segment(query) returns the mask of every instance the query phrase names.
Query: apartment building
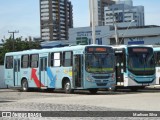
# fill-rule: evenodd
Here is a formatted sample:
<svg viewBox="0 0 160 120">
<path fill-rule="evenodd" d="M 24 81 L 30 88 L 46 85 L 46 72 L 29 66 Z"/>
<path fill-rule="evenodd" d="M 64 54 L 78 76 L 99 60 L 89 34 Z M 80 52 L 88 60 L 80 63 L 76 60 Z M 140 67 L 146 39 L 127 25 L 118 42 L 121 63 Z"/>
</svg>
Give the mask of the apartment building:
<svg viewBox="0 0 160 120">
<path fill-rule="evenodd" d="M 93 0 L 94 8 L 95 26 L 113 25 L 115 21 L 119 27 L 125 27 L 128 26 L 134 19 L 134 23 L 130 25 L 133 26 L 143 26 L 145 25 L 144 14 L 144 6 L 133 6 L 133 1 L 131 0 Z M 90 25 L 91 27 L 92 20 L 91 22 L 92 15 L 90 12 Z M 90 7 L 90 11 L 91 11 L 91 3 L 89 3 Z"/>
<path fill-rule="evenodd" d="M 44 41 L 51 41 L 64 40 L 68 40 L 68 32 L 69 28 L 73 28 L 73 11 L 71 2 L 68 0 L 40 0 L 40 25 L 41 39 Z"/>
<path fill-rule="evenodd" d="M 116 3 L 112 0 L 92 0 L 92 1 L 94 5 L 94 9 L 95 23 L 96 26 L 101 26 L 105 25 L 104 20 L 104 8 L 105 6 L 109 6 L 113 4 L 114 4 Z M 90 12 L 90 27 L 92 22 L 91 19 L 92 21 L 91 17 L 92 19 L 92 15 Z M 90 7 L 89 5 L 90 11 L 91 12 L 92 11 L 91 8 L 91 3 L 89 3 Z"/>
<path fill-rule="evenodd" d="M 144 14 L 144 6 L 133 6 L 133 4 L 132 0 L 115 0 L 116 3 L 112 5 L 108 6 L 105 6 L 104 9 L 104 14 L 105 18 L 104 16 L 105 25 L 113 25 L 114 20 L 117 24 L 121 24 L 121 27 L 127 27 L 129 22 L 133 21 L 134 19 L 134 24 L 131 25 L 134 26 L 132 25 L 137 26 L 143 26 L 145 25 Z M 123 22 L 123 26 L 122 24 Z"/>
</svg>

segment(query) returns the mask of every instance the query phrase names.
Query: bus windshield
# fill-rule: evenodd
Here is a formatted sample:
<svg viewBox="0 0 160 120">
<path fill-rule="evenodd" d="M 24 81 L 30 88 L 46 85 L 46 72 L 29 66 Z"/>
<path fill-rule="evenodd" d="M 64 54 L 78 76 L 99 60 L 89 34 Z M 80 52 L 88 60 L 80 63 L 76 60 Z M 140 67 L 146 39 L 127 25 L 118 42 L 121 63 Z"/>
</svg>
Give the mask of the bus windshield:
<svg viewBox="0 0 160 120">
<path fill-rule="evenodd" d="M 154 59 L 153 52 L 152 48 L 128 48 L 128 67 L 129 71 L 133 72 L 136 75 L 153 75 L 155 71 Z"/>
<path fill-rule="evenodd" d="M 91 73 L 104 73 L 113 72 L 114 70 L 114 56 L 113 54 L 105 53 L 94 53 L 92 54 L 86 54 L 86 71 L 90 72 Z"/>
</svg>

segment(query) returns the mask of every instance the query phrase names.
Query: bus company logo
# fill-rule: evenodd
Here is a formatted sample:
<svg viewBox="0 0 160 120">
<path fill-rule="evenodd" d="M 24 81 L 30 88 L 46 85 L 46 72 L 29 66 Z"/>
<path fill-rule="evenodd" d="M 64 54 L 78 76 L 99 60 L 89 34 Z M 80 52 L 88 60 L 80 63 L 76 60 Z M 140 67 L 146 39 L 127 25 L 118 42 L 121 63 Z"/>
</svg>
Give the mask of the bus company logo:
<svg viewBox="0 0 160 120">
<path fill-rule="evenodd" d="M 2 112 L 2 117 L 12 117 L 11 114 L 11 112 Z"/>
</svg>

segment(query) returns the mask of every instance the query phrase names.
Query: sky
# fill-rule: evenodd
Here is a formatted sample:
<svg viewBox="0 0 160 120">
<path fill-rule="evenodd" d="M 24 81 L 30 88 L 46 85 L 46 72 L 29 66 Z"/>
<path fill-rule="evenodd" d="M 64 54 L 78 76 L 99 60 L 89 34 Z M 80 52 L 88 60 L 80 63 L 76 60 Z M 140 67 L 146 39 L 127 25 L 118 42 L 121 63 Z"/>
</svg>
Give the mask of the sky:
<svg viewBox="0 0 160 120">
<path fill-rule="evenodd" d="M 20 32 L 15 34 L 15 39 L 16 37 L 20 37 L 22 36 L 23 38 L 31 36 L 34 37 L 40 37 L 40 19 L 39 0 L 0 0 L 0 42 L 2 38 L 3 39 L 7 39 L 11 34 L 7 32 L 19 31 Z M 144 6 L 145 10 L 145 24 L 148 25 L 160 25 L 160 0 L 133 0 L 133 5 L 136 6 L 140 5 Z M 74 27 L 84 27 L 89 26 L 89 22 L 90 18 L 89 13 L 89 0 L 70 0 L 73 6 L 73 21 Z"/>
</svg>

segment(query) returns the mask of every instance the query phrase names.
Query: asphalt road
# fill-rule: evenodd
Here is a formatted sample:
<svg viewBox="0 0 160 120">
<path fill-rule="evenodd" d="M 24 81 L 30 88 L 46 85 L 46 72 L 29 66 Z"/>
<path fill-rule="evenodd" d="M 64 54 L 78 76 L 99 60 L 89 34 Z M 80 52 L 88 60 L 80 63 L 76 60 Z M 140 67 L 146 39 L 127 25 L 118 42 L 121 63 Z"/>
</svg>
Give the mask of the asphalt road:
<svg viewBox="0 0 160 120">
<path fill-rule="evenodd" d="M 21 92 L 11 89 L 0 89 L 0 111 L 95 111 L 148 111 L 160 111 L 160 89 L 154 89 L 140 90 L 137 92 L 131 92 L 128 90 L 120 90 L 116 92 L 103 91 L 99 91 L 96 95 L 92 95 L 87 91 L 77 91 L 76 90 L 74 94 L 66 94 L 62 91 L 60 90 L 52 92 L 41 91 Z M 56 119 L 65 119 L 59 117 Z M 147 119 L 153 119 L 151 118 L 144 118 Z M 121 113 L 123 117 L 123 112 Z M 73 117 L 69 119 L 74 119 Z M 153 118 L 154 120 L 158 118 Z M 83 112 L 81 113 L 83 116 Z M 137 118 L 133 118 L 131 119 L 135 119 Z M 121 118 L 116 118 L 119 119 Z"/>
</svg>

